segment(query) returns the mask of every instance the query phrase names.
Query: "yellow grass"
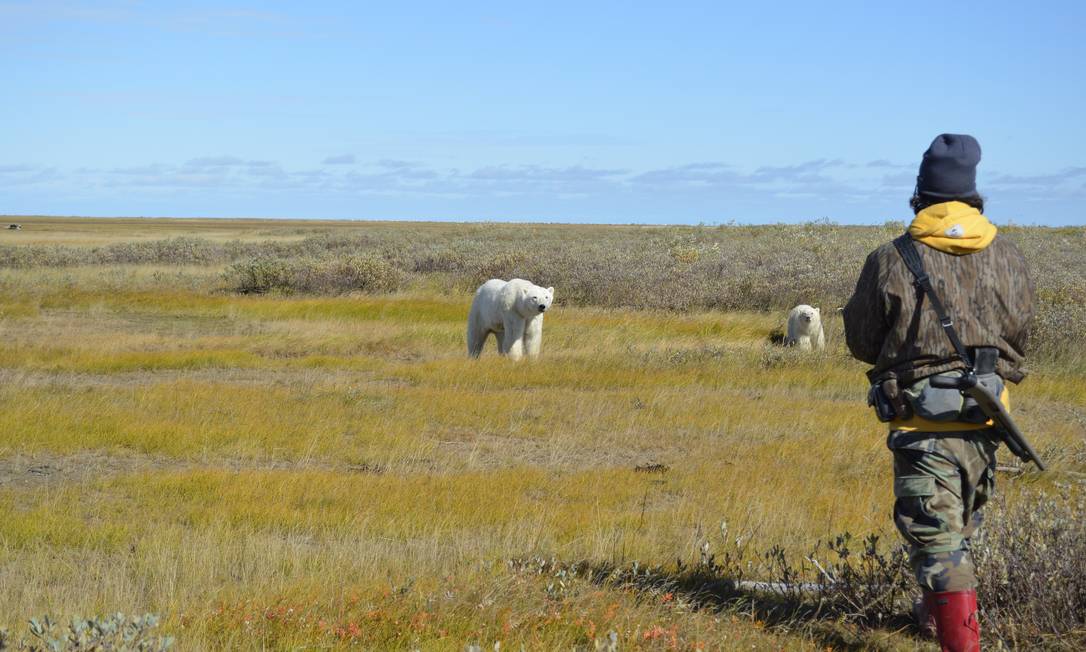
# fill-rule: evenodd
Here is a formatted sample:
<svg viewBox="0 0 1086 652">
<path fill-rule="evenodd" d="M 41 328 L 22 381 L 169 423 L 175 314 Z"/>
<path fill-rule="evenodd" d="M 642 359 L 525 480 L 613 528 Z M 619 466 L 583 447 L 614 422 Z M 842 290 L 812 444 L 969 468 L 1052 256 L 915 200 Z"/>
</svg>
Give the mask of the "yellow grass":
<svg viewBox="0 0 1086 652">
<path fill-rule="evenodd" d="M 682 314 L 558 307 L 547 316 L 542 360 L 515 365 L 494 355 L 493 341 L 480 361 L 466 359 L 462 329 L 470 296 L 446 296 L 421 287 L 393 296 L 321 298 L 240 297 L 216 289 L 217 270 L 114 269 L 4 271 L 0 280 L 0 448 L 6 483 L 0 486 L 0 620 L 12 628 L 32 615 L 130 611 L 160 612 L 184 651 L 220 647 L 291 649 L 358 644 L 368 647 L 461 649 L 470 642 L 507 649 L 588 647 L 614 629 L 627 647 L 817 649 L 828 642 L 761 625 L 739 614 L 700 611 L 582 583 L 555 598 L 547 580 L 510 572 L 507 560 L 531 556 L 606 563 L 691 561 L 724 522 L 763 549 L 777 543 L 796 556 L 818 540 L 846 530 L 892 537 L 889 462 L 882 430 L 864 405 L 864 367 L 846 356 L 836 321 L 829 324 L 830 350 L 806 356 L 767 345 L 767 336 L 784 316 L 758 313 Z M 1055 471 L 1042 480 L 1001 481 L 1001 490 L 1013 494 L 1022 482 L 1050 482 L 1082 469 L 1083 377 L 1039 370 L 1013 397 L 1024 423 Z M 289 237 L 320 224 L 252 225 L 155 223 L 153 237 L 208 228 L 224 237 Z M 110 237 L 89 220 L 68 231 L 57 221 L 55 239 L 88 242 Z M 864 645 L 911 650 L 911 637 L 887 631 L 864 639 Z M 643 464 L 665 464 L 663 475 L 635 472 Z M 143 226 L 107 223 L 125 233 Z M 44 465 L 66 473 L 29 473 Z"/>
</svg>

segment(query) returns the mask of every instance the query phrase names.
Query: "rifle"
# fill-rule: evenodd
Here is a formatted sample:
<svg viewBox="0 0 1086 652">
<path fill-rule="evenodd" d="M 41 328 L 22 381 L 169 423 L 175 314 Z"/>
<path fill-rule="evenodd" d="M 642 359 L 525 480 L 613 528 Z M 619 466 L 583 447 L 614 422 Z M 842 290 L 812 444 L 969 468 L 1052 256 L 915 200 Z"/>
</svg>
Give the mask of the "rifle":
<svg viewBox="0 0 1086 652">
<path fill-rule="evenodd" d="M 984 414 L 988 416 L 1010 451 L 1017 457 L 1025 462 L 1033 462 L 1040 471 L 1045 471 L 1046 467 L 997 396 L 987 388 L 980 384 L 973 369 L 958 377 L 934 376 L 928 379 L 932 387 L 948 389 L 958 389 L 964 395 L 973 399 Z"/>
<path fill-rule="evenodd" d="M 933 288 L 911 236 L 907 232 L 893 241 L 906 266 L 915 278 L 914 284 L 928 297 L 957 356 L 966 366 L 966 371 L 959 377 L 933 376 L 928 380 L 932 387 L 946 389 L 957 389 L 965 396 L 972 398 L 980 409 L 992 422 L 994 427 L 1010 451 L 1021 460 L 1034 463 L 1040 471 L 1045 471 L 1045 466 L 1000 400 L 993 392 L 979 382 L 973 360 L 954 329 L 952 320 L 947 314 L 944 306 Z"/>
</svg>

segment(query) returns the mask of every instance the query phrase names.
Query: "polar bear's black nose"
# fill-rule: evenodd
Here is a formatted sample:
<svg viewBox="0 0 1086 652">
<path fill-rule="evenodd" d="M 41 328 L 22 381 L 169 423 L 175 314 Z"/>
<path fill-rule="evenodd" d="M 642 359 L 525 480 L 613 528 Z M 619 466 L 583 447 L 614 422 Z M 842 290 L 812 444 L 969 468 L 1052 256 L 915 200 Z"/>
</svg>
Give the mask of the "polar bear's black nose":
<svg viewBox="0 0 1086 652">
<path fill-rule="evenodd" d="M 540 304 L 538 307 L 540 313 L 544 312 L 546 310 L 546 306 L 544 304 Z"/>
</svg>

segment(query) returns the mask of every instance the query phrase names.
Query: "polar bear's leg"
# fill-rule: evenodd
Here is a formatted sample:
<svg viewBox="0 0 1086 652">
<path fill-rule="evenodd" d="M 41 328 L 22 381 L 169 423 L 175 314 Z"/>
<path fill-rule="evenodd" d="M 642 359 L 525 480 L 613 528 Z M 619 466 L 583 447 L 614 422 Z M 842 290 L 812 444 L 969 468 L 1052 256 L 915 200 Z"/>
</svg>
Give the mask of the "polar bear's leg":
<svg viewBox="0 0 1086 652">
<path fill-rule="evenodd" d="M 817 335 L 816 344 L 817 348 L 821 350 L 825 348 L 825 340 L 824 331 L 820 324 Z"/>
<path fill-rule="evenodd" d="M 506 315 L 503 321 L 503 335 L 505 352 L 512 360 L 518 360 L 523 356 L 524 348 L 525 320 L 518 315 Z"/>
<path fill-rule="evenodd" d="M 481 320 L 477 310 L 473 307 L 469 314 L 467 330 L 467 341 L 468 355 L 473 358 L 479 357 L 487 339 L 489 332 L 481 323 Z"/>
<path fill-rule="evenodd" d="M 784 341 L 785 346 L 795 346 L 798 342 L 798 330 L 795 318 L 790 315 L 787 326 L 787 335 Z"/>
<path fill-rule="evenodd" d="M 540 354 L 543 323 L 543 315 L 540 315 L 527 322 L 525 330 L 524 345 L 526 352 L 529 357 L 536 357 Z"/>
<path fill-rule="evenodd" d="M 477 358 L 480 356 L 485 344 L 486 340 L 489 335 L 489 331 L 483 330 L 470 330 L 468 336 L 468 353 L 470 357 Z"/>
<path fill-rule="evenodd" d="M 800 349 L 806 351 L 810 351 L 812 347 L 811 339 L 809 335 L 801 335 L 797 340 L 797 344 Z"/>
</svg>

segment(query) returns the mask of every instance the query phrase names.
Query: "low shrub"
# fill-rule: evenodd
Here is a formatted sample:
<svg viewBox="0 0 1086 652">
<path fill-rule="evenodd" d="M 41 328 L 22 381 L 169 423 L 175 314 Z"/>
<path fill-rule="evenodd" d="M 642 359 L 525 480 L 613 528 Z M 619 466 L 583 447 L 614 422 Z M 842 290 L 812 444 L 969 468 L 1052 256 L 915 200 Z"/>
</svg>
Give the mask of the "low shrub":
<svg viewBox="0 0 1086 652">
<path fill-rule="evenodd" d="M 230 265 L 224 273 L 224 278 L 231 288 L 238 292 L 246 294 L 260 294 L 289 287 L 290 269 L 289 260 L 266 257 L 257 257 Z"/>
<path fill-rule="evenodd" d="M 1066 363 L 1070 359 L 1081 358 L 1083 354 L 1081 344 L 1086 338 L 1086 304 L 1080 298 L 1086 296 L 1086 283 L 1079 292 L 1056 293 L 1043 292 L 1037 307 L 1037 313 L 1031 325 L 1029 344 L 1029 354 L 1048 361 L 1060 360 Z"/>
<path fill-rule="evenodd" d="M 164 652 L 173 646 L 174 640 L 173 636 L 159 635 L 154 632 L 159 623 L 159 617 L 151 613 L 140 616 L 127 616 L 121 613 L 87 619 L 74 617 L 65 628 L 48 616 L 30 620 L 28 626 L 30 636 L 13 641 L 6 630 L 0 630 L 0 650 L 16 650 L 28 652 L 93 651 L 137 652 Z"/>
<path fill-rule="evenodd" d="M 1079 650 L 1086 649 L 1086 522 L 1082 516 L 1086 511 L 1086 501 L 1081 492 L 1065 487 L 1057 494 L 1028 491 L 1016 497 L 1011 505 L 1007 499 L 997 498 L 973 546 L 980 586 L 978 590 L 982 612 L 982 630 L 984 638 L 1005 648 Z"/>
<path fill-rule="evenodd" d="M 264 293 L 274 291 L 286 293 L 326 294 L 340 294 L 352 292 L 377 293 L 393 292 L 403 285 L 403 274 L 381 258 L 368 255 L 308 257 L 293 259 L 256 257 L 230 265 L 224 273 L 225 280 L 235 291 L 243 293 Z"/>
<path fill-rule="evenodd" d="M 817 638 L 827 626 L 845 622 L 857 631 L 910 626 L 912 602 L 919 596 L 908 561 L 907 549 L 896 541 L 886 545 L 875 534 L 859 540 L 847 533 L 816 544 L 808 554 L 792 559 L 777 545 L 757 553 L 747 533 L 732 533 L 722 525 L 719 538 L 703 538 L 694 564 L 680 559 L 670 566 L 582 562 L 568 563 L 537 557 L 510 560 L 512 572 L 547 576 L 546 595 L 557 600 L 579 580 L 615 588 L 675 596 L 676 603 L 694 609 L 731 610 L 770 625 L 792 629 L 801 628 Z M 985 644 L 1002 649 L 1086 650 L 1086 520 L 1080 518 L 1086 507 L 1081 491 L 1066 489 L 1056 494 L 1028 490 L 1011 501 L 998 497 L 986 508 L 988 519 L 972 546 L 978 573 L 982 631 Z"/>
</svg>

